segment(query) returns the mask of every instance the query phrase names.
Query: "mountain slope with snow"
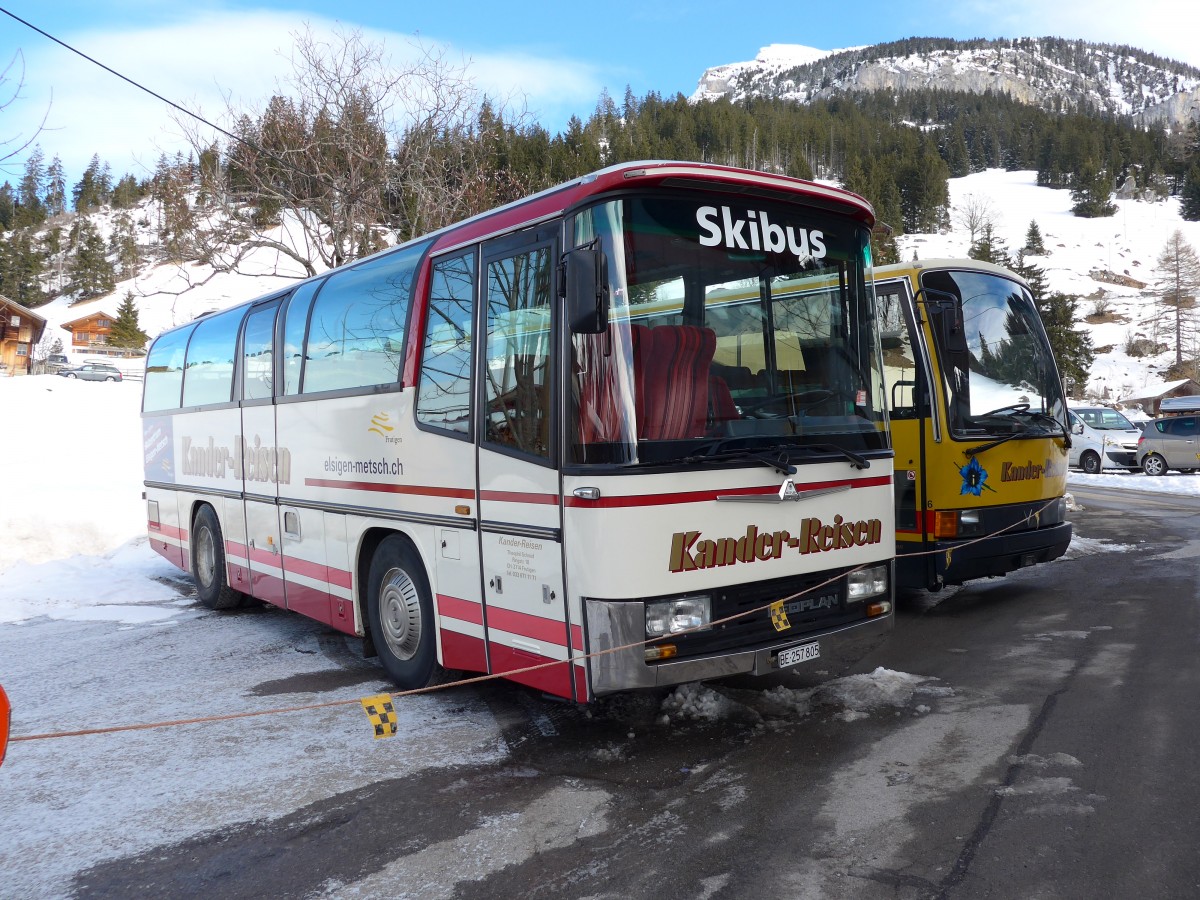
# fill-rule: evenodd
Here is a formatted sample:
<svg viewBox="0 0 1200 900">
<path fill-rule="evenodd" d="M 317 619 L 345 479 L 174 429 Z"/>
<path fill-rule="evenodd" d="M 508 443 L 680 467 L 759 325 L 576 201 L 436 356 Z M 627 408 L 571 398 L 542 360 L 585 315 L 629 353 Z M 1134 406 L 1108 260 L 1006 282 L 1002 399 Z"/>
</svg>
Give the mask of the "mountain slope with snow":
<svg viewBox="0 0 1200 900">
<path fill-rule="evenodd" d="M 1056 111 L 1094 110 L 1103 114 L 1133 117 L 1138 123 L 1177 125 L 1200 115 L 1200 70 L 1128 47 L 1049 38 L 1032 38 L 967 41 L 916 38 L 894 43 L 832 51 L 798 48 L 801 52 L 789 54 L 780 49 L 791 45 L 773 45 L 762 50 L 752 62 L 732 63 L 710 68 L 702 75 L 692 101 L 726 98 L 737 101 L 756 96 L 806 103 L 847 92 L 930 90 L 1003 93 L 1029 104 Z"/>
</svg>

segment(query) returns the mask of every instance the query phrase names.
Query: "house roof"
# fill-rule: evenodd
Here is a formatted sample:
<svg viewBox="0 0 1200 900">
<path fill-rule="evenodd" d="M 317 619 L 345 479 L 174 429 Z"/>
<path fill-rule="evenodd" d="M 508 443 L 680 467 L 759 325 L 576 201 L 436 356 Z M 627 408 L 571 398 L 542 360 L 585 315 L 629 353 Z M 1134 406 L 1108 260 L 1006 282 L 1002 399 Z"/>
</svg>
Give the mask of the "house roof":
<svg viewBox="0 0 1200 900">
<path fill-rule="evenodd" d="M 47 320 L 31 310 L 0 294 L 0 304 L 17 312 L 22 315 L 28 316 L 45 324 Z"/>
<path fill-rule="evenodd" d="M 1132 396 L 1121 398 L 1121 403 L 1130 403 L 1159 399 L 1182 386 L 1190 385 L 1200 391 L 1200 385 L 1191 379 L 1185 378 L 1178 380 L 1148 384 L 1139 389 Z"/>
<path fill-rule="evenodd" d="M 70 331 L 75 324 L 87 321 L 96 318 L 105 318 L 111 321 L 115 320 L 115 316 L 103 310 L 97 310 L 84 316 L 62 323 L 61 327 L 66 330 Z"/>
</svg>

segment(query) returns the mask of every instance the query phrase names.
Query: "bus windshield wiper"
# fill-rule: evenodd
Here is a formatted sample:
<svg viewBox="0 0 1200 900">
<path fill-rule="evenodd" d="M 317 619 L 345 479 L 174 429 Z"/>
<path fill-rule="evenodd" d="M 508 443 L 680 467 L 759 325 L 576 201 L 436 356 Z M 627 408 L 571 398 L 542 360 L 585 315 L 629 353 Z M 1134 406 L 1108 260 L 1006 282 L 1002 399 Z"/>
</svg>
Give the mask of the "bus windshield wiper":
<svg viewBox="0 0 1200 900">
<path fill-rule="evenodd" d="M 818 443 L 797 445 L 802 449 L 814 452 L 830 452 L 844 457 L 854 468 L 862 470 L 870 467 L 870 461 L 860 454 L 853 452 L 833 443 Z"/>
<path fill-rule="evenodd" d="M 730 438 L 722 438 L 705 445 L 699 454 L 681 458 L 679 462 L 685 464 L 694 464 L 714 460 L 748 459 L 756 461 L 773 468 L 783 474 L 790 475 L 795 474 L 797 470 L 788 460 L 786 451 L 791 448 L 784 445 L 776 445 L 760 448 L 735 448 L 719 449 L 730 440 Z M 772 455 L 770 451 L 778 451 L 777 455 Z"/>
<path fill-rule="evenodd" d="M 973 447 L 964 449 L 964 453 L 969 456 L 977 454 L 993 448 L 1013 439 L 1024 437 L 1039 436 L 1045 434 L 1044 430 L 1035 431 L 1027 424 L 1011 416 L 995 416 L 1008 421 L 1017 426 L 1017 430 L 986 443 Z M 1069 442 L 1069 432 L 1061 421 L 1045 413 L 1018 408 L 1022 405 L 1018 405 L 1014 407 L 1005 407 L 1012 410 L 1014 415 L 1022 415 L 1052 423 L 1063 435 Z M 977 420 L 993 414 L 971 417 Z"/>
</svg>

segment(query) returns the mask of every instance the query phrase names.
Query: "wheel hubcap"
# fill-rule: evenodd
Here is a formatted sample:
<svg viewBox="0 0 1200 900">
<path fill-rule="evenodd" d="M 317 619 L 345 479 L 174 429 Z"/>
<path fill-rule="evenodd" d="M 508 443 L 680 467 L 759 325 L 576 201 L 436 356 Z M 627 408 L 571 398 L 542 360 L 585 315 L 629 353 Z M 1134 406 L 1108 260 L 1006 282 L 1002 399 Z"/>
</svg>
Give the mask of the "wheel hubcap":
<svg viewBox="0 0 1200 900">
<path fill-rule="evenodd" d="M 390 651 L 400 660 L 410 660 L 415 656 L 420 645 L 422 630 L 422 621 L 419 594 L 415 584 L 403 569 L 391 569 L 384 575 L 380 598 L 380 609 L 384 639 Z"/>
<path fill-rule="evenodd" d="M 215 551 L 212 532 L 208 527 L 202 526 L 196 534 L 196 576 L 202 585 L 207 587 L 212 584 L 215 567 Z"/>
</svg>

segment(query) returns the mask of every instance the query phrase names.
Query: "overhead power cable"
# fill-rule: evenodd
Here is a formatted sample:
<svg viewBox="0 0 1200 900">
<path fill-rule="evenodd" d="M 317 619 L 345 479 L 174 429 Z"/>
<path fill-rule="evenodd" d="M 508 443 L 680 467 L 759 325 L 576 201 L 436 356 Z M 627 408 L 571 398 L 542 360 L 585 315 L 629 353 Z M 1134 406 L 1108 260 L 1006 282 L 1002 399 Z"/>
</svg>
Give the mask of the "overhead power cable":
<svg viewBox="0 0 1200 900">
<path fill-rule="evenodd" d="M 225 136 L 256 152 L 264 155 L 302 177 L 315 179 L 326 187 L 350 199 L 357 199 L 350 190 L 328 179 L 323 175 L 307 172 L 288 160 L 259 146 L 243 137 L 233 133 L 125 75 L 22 18 L 4 7 L 0 7 L 0 12 L 28 28 L 132 86 Z M 385 222 L 388 214 L 382 207 L 370 204 Z"/>
</svg>

